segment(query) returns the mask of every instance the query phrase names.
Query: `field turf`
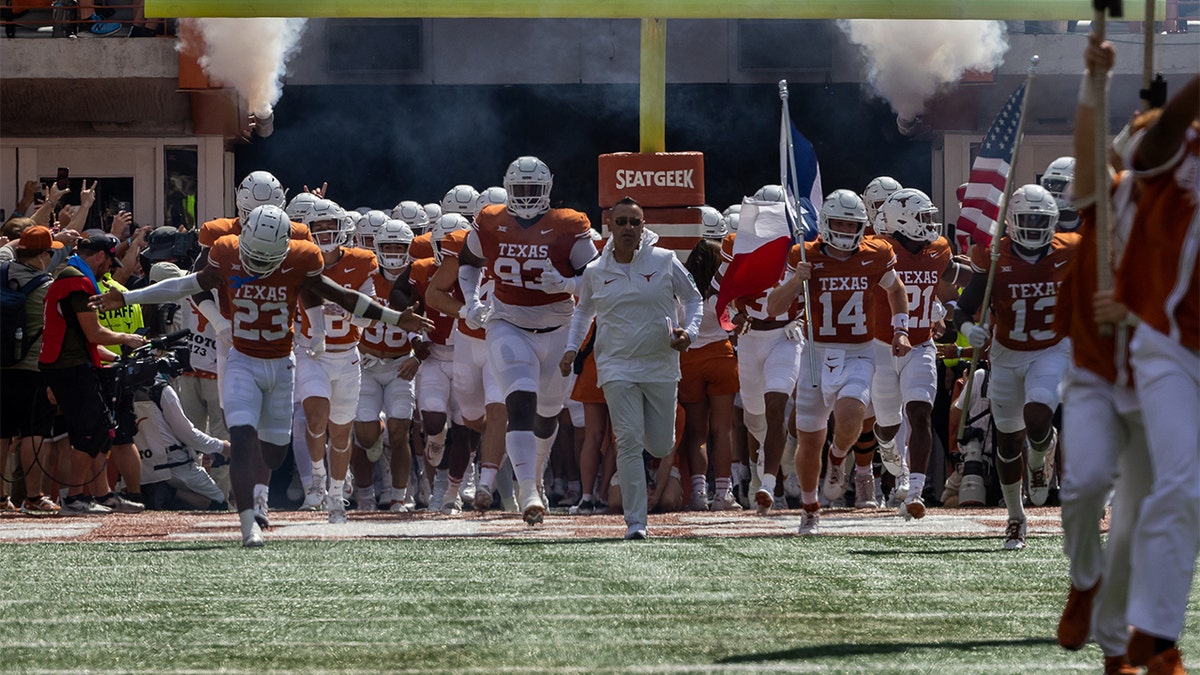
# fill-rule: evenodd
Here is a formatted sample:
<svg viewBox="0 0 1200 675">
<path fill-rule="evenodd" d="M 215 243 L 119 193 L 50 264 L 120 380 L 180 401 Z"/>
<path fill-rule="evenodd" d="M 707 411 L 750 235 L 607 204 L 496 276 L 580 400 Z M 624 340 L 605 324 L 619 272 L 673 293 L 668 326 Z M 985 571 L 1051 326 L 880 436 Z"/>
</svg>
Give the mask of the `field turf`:
<svg viewBox="0 0 1200 675">
<path fill-rule="evenodd" d="M 1101 653 L 1093 644 L 1076 654 L 1059 649 L 1053 636 L 1068 582 L 1059 536 L 1032 537 L 1024 552 L 1002 551 L 996 538 L 919 536 L 798 538 L 778 537 L 655 538 L 642 543 L 605 539 L 408 539 L 272 541 L 263 550 L 241 550 L 234 541 L 12 544 L 0 546 L 0 602 L 6 622 L 0 638 L 0 670 L 24 672 L 254 673 L 273 672 L 421 673 L 796 672 L 829 673 L 1100 673 Z M 1200 606 L 1194 593 L 1182 647 L 1189 662 L 1200 656 Z"/>
</svg>

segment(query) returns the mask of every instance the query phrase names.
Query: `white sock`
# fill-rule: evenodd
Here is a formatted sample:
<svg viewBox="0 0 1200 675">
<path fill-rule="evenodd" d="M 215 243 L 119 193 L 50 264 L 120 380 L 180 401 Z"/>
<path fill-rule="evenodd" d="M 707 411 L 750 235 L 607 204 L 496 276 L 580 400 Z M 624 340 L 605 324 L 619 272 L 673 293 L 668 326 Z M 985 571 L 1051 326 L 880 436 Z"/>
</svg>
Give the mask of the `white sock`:
<svg viewBox="0 0 1200 675">
<path fill-rule="evenodd" d="M 342 480 L 331 479 L 330 484 L 329 495 L 331 500 L 332 508 L 342 508 L 343 503 L 342 501 L 344 494 L 344 481 Z"/>
<path fill-rule="evenodd" d="M 760 492 L 764 491 L 773 496 L 776 485 L 776 476 L 773 474 L 765 474 L 760 478 L 761 485 L 758 491 Z"/>
<path fill-rule="evenodd" d="M 860 476 L 864 476 L 869 475 L 873 477 L 873 467 L 870 465 L 855 465 L 855 471 L 856 475 Z"/>
<path fill-rule="evenodd" d="M 545 439 L 535 436 L 536 458 L 536 474 L 539 480 L 541 480 L 545 471 L 547 460 L 551 453 L 555 437 Z"/>
<path fill-rule="evenodd" d="M 716 477 L 714 488 L 715 493 L 718 497 L 722 497 L 728 494 L 731 488 L 731 477 Z"/>
<path fill-rule="evenodd" d="M 256 501 L 260 496 L 266 501 L 269 495 L 269 489 L 268 485 L 262 484 L 256 484 L 253 489 L 253 494 Z"/>
<path fill-rule="evenodd" d="M 478 483 L 479 487 L 487 486 L 489 487 L 494 484 L 498 471 L 499 467 L 493 464 L 480 464 L 480 475 Z"/>
<path fill-rule="evenodd" d="M 818 492 L 815 490 L 809 491 L 801 490 L 801 500 L 803 505 L 819 504 L 819 499 Z"/>
<path fill-rule="evenodd" d="M 693 474 L 691 477 L 691 487 L 693 492 L 707 492 L 707 482 L 705 474 Z"/>
<path fill-rule="evenodd" d="M 518 482 L 533 481 L 537 478 L 537 448 L 535 442 L 535 436 L 531 430 L 507 431 L 505 435 L 507 453 L 511 461 L 516 478 Z"/>
<path fill-rule="evenodd" d="M 922 494 L 926 478 L 926 475 L 922 473 L 911 473 L 909 477 L 910 486 L 906 501 L 911 501 L 917 498 Z"/>
<path fill-rule="evenodd" d="M 841 464 L 843 460 L 848 456 L 849 451 L 838 448 L 835 444 L 830 444 L 830 454 L 836 464 Z"/>
<path fill-rule="evenodd" d="M 1025 520 L 1025 513 L 1022 498 L 1022 486 L 1021 482 L 1010 484 L 1001 484 L 1001 490 L 1005 500 L 1010 519 L 1016 519 Z"/>
</svg>

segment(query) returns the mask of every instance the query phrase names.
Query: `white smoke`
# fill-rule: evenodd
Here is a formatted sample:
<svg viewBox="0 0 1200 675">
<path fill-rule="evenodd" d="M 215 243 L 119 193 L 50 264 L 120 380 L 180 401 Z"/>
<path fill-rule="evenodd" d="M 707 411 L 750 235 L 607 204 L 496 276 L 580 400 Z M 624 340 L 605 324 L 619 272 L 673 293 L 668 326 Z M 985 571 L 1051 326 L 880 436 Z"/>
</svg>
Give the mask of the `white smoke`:
<svg viewBox="0 0 1200 675">
<path fill-rule="evenodd" d="M 1000 64 L 1008 48 L 1004 23 L 994 21 L 873 20 L 842 20 L 837 23 L 842 31 L 861 48 L 867 61 L 869 81 L 875 93 L 888 102 L 901 120 L 912 122 L 923 112 L 927 101 L 940 91 L 958 81 L 966 70 L 989 71 Z"/>
<path fill-rule="evenodd" d="M 282 93 L 282 82 L 288 60 L 296 53 L 306 23 L 305 19 L 261 18 L 208 18 L 196 20 L 196 24 L 204 39 L 204 54 L 198 62 L 209 76 L 235 88 L 247 103 L 248 110 L 260 118 L 269 117 Z"/>
</svg>

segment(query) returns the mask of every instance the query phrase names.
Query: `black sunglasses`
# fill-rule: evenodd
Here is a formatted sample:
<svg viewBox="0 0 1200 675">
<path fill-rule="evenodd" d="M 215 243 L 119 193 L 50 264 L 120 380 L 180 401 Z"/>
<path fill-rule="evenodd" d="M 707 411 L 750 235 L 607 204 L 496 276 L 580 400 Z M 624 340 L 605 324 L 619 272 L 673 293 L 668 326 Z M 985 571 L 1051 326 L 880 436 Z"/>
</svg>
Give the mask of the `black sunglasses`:
<svg viewBox="0 0 1200 675">
<path fill-rule="evenodd" d="M 614 219 L 614 224 L 620 226 L 625 226 L 627 225 L 635 227 L 639 226 L 643 223 L 642 219 L 634 217 L 618 217 Z"/>
</svg>

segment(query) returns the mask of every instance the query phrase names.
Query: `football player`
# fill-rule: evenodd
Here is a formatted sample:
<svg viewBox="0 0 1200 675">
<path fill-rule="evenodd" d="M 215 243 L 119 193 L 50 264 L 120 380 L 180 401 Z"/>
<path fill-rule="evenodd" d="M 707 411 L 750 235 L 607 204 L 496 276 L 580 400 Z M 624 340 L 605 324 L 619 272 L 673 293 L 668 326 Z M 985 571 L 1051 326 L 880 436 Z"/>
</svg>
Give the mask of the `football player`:
<svg viewBox="0 0 1200 675">
<path fill-rule="evenodd" d="M 503 180 L 508 199 L 506 206 L 489 205 L 479 213 L 459 257 L 459 282 L 465 298 L 460 314 L 470 328 L 487 327 L 488 360 L 505 398 L 507 416 L 506 447 L 518 481 L 520 505 L 524 520 L 531 525 L 543 522 L 545 507 L 539 492 L 540 477 L 557 431 L 557 418 L 564 405 L 567 380 L 559 373 L 558 362 L 565 349 L 567 331 L 561 328 L 570 321 L 575 306 L 570 293 L 578 274 L 596 255 L 587 216 L 575 210 L 549 208 L 553 177 L 547 165 L 536 157 L 522 156 L 510 163 Z M 480 283 L 484 268 L 495 282 L 490 308 L 480 300 Z"/>
<path fill-rule="evenodd" d="M 1115 331 L 1102 336 L 1092 306 L 1098 288 L 1097 269 L 1096 189 L 1093 168 L 1096 96 L 1087 73 L 1077 110 L 1074 134 L 1079 173 L 1072 187 L 1079 211 L 1081 243 L 1059 290 L 1054 326 L 1071 338 L 1073 363 L 1065 382 L 1062 405 L 1062 454 L 1061 509 L 1064 551 L 1069 559 L 1070 590 L 1057 628 L 1057 641 L 1066 649 L 1079 650 L 1093 637 L 1104 655 L 1105 674 L 1135 675 L 1141 671 L 1129 664 L 1126 656 L 1131 545 L 1135 525 L 1150 484 L 1151 471 L 1141 414 L 1128 369 L 1127 350 L 1118 350 Z M 1111 205 L 1114 259 L 1120 261 L 1122 244 L 1128 237 L 1136 208 L 1132 173 L 1121 170 L 1114 178 Z M 1111 69 L 1115 56 L 1111 45 L 1104 45 L 1092 34 L 1086 54 L 1089 70 Z M 1107 538 L 1102 537 L 1101 525 L 1111 496 Z M 1122 322 L 1114 328 L 1128 336 L 1130 327 Z"/>
<path fill-rule="evenodd" d="M 390 497 L 386 506 L 392 512 L 407 512 L 408 485 L 411 466 L 409 437 L 415 401 L 414 379 L 420 362 L 414 355 L 406 333 L 398 327 L 376 321 L 364 330 L 359 347 L 362 356 L 360 393 L 355 417 L 352 461 L 356 483 L 356 501 L 360 509 L 370 510 L 375 503 L 373 467 L 366 453 L 380 438 L 380 414 L 383 413 L 387 432 L 387 445 L 390 486 Z M 410 264 L 408 251 L 413 238 L 412 230 L 403 221 L 388 219 L 374 234 L 375 253 L 379 268 L 373 280 L 375 298 L 383 304 L 390 297 L 393 287 Z"/>
<path fill-rule="evenodd" d="M 483 434 L 480 443 L 480 476 L 474 499 L 474 508 L 479 511 L 489 510 L 493 500 L 493 486 L 504 456 L 504 440 L 506 421 L 504 398 L 488 362 L 485 329 L 471 327 L 460 317 L 455 324 L 453 386 L 464 424 L 475 433 Z M 446 214 L 435 229 L 444 231 L 435 244 L 435 254 L 442 260 L 431 281 L 426 299 L 432 308 L 451 316 L 459 316 L 464 304 L 463 294 L 458 282 L 459 258 L 470 228 L 466 220 L 458 214 Z M 489 278 L 481 284 L 479 294 L 482 302 L 488 303 L 495 282 Z M 451 484 L 455 477 L 452 470 Z"/>
<path fill-rule="evenodd" d="M 889 196 L 902 188 L 901 183 L 889 176 L 879 176 L 870 181 L 860 196 L 866 208 L 869 225 L 874 234 L 879 235 L 888 234 L 887 225 L 882 222 L 881 208 Z"/>
<path fill-rule="evenodd" d="M 1146 130 L 1134 136 L 1124 154 L 1126 165 L 1133 171 L 1141 191 L 1133 228 L 1117 278 L 1116 295 L 1140 321 L 1129 347 L 1150 453 L 1153 474 L 1151 492 L 1143 503 L 1134 535 L 1128 622 L 1134 629 L 1126 652 L 1132 665 L 1147 665 L 1150 672 L 1178 672 L 1183 670 L 1177 642 L 1183 630 L 1200 542 L 1200 482 L 1197 478 L 1200 450 L 1200 324 L 1200 134 L 1200 77 L 1193 77 L 1165 104 L 1160 115 Z"/>
<path fill-rule="evenodd" d="M 418 332 L 432 324 L 409 309 L 402 313 L 384 307 L 355 290 L 344 288 L 321 274 L 324 267 L 320 249 L 311 242 L 291 239 L 291 223 L 281 207 L 266 204 L 250 212 L 240 234 L 221 237 L 210 247 L 208 266 L 198 273 L 167 280 L 124 294 L 113 291 L 92 298 L 93 307 L 111 310 L 130 304 L 160 304 L 219 287 L 232 311 L 231 327 L 233 344 L 221 382 L 232 448 L 231 477 L 239 512 L 243 547 L 263 546 L 261 515 L 255 512 L 256 496 L 265 499 L 265 482 L 271 466 L 279 466 L 286 457 L 291 434 L 293 376 L 295 361 L 292 351 L 295 307 L 302 289 L 334 302 L 357 317 L 380 321 Z"/>
<path fill-rule="evenodd" d="M 1052 417 L 1060 401 L 1062 384 L 1070 359 L 1070 340 L 1052 326 L 1058 290 L 1080 239 L 1076 233 L 1054 233 L 1059 211 L 1055 199 L 1044 188 L 1031 184 L 1015 189 L 1008 204 L 1006 236 L 999 243 L 1000 251 L 990 302 L 993 326 L 972 323 L 982 303 L 987 282 L 988 248 L 977 246 L 972 249 L 972 264 L 976 272 L 959 299 L 955 321 L 974 349 L 981 349 L 992 339 L 989 358 L 992 367 L 989 394 L 992 416 L 998 431 L 997 470 L 1008 513 L 1004 547 L 1012 551 L 1025 548 L 1026 521 L 1022 497 L 1022 475 L 1028 474 L 1029 498 L 1036 507 L 1045 504 L 1049 494 L 1057 436 Z"/>
<path fill-rule="evenodd" d="M 926 468 L 932 449 L 932 410 L 938 383 L 933 328 L 945 315 L 935 296 L 940 281 L 956 272 L 949 243 L 942 235 L 937 209 L 925 193 L 914 189 L 899 189 L 891 194 L 882 205 L 877 223 L 882 223 L 897 259 L 894 270 L 906 288 L 909 338 L 913 350 L 903 357 L 893 357 L 891 340 L 894 331 L 885 314 L 877 313 L 872 327 L 875 340 L 875 368 L 871 390 L 872 402 L 876 417 L 874 431 L 882 457 L 899 457 L 897 436 L 903 416 L 907 417 L 911 433 L 908 444 L 912 471 L 909 477 L 909 489 L 900 510 L 905 520 L 924 517 L 925 507 L 921 495 L 924 485 Z M 880 290 L 876 290 L 876 304 L 885 301 Z M 874 494 L 873 477 L 868 489 Z"/>
<path fill-rule="evenodd" d="M 337 302 L 307 296 L 302 292 L 301 332 L 297 339 L 295 352 L 297 397 L 303 407 L 306 423 L 305 439 L 312 470 L 303 510 L 327 508 L 329 523 L 345 523 L 344 483 L 350 460 L 351 426 L 355 416 L 361 384 L 359 342 L 361 331 Z M 322 253 L 325 276 L 338 285 L 369 297 L 375 297 L 373 281 L 377 266 L 374 252 L 350 246 L 354 231 L 344 210 L 331 200 L 321 199 L 314 203 L 306 218 L 306 223 Z M 329 450 L 329 493 L 325 493 L 326 479 L 325 464 L 327 438 Z"/>
<path fill-rule="evenodd" d="M 904 284 L 894 270 L 896 258 L 890 243 L 882 237 L 865 238 L 868 214 L 861 198 L 850 190 L 838 189 L 825 198 L 818 216 L 818 240 L 795 245 L 789 253 L 787 278 L 768 295 L 767 312 L 777 311 L 798 300 L 804 279 L 809 281 L 811 305 L 805 309 L 813 327 L 815 358 L 818 364 L 818 381 L 813 381 L 812 368 L 801 367 L 796 388 L 795 403 L 798 444 L 796 459 L 803 508 L 799 534 L 807 535 L 819 532 L 819 504 L 817 491 L 823 447 L 831 411 L 835 426 L 823 490 L 830 502 L 842 496 L 846 488 L 844 460 L 858 439 L 870 398 L 870 388 L 875 368 L 871 330 L 878 309 L 868 295 L 876 285 L 886 290 L 892 334 L 890 356 L 903 359 L 910 352 L 908 298 Z M 873 495 L 873 475 L 869 464 L 856 470 L 870 476 Z M 802 245 L 808 262 L 801 262 Z"/>
<path fill-rule="evenodd" d="M 759 446 L 758 477 L 759 486 L 754 495 L 758 515 L 765 515 L 774 507 L 777 476 L 784 456 L 787 431 L 786 417 L 789 399 L 795 389 L 801 358 L 803 336 L 797 320 L 801 305 L 793 298 L 772 311 L 768 307 L 769 289 L 754 296 L 735 297 L 732 304 L 737 311 L 738 317 L 735 322 L 743 321 L 737 345 L 737 367 L 745 427 Z M 730 232 L 722 242 L 722 262 L 711 282 L 717 292 L 732 260 L 736 232 Z M 753 199 L 760 202 L 784 202 L 784 190 L 779 185 L 766 185 L 758 190 Z"/>
<path fill-rule="evenodd" d="M 1059 220 L 1056 227 L 1058 232 L 1071 232 L 1076 230 L 1080 225 L 1079 216 L 1073 204 L 1073 197 L 1071 193 L 1071 186 L 1074 179 L 1076 162 L 1075 157 L 1065 156 L 1056 159 L 1047 167 L 1040 180 L 1040 185 L 1053 196 L 1059 209 Z"/>
</svg>

